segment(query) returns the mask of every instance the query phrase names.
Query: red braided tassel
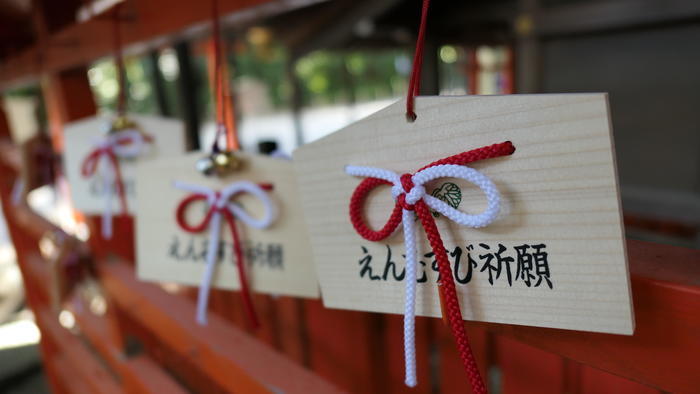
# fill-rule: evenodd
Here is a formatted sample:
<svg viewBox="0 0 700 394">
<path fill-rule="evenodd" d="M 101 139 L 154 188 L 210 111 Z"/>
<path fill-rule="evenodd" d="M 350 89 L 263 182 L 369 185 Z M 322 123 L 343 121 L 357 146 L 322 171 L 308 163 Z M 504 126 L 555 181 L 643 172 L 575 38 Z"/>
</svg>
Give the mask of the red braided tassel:
<svg viewBox="0 0 700 394">
<path fill-rule="evenodd" d="M 466 331 L 464 327 L 464 323 L 455 286 L 452 272 L 444 245 L 435 222 L 425 202 L 421 200 L 415 204 L 416 212 L 425 230 L 426 235 L 435 254 L 441 279 L 440 286 L 452 334 L 454 338 L 461 358 L 469 379 L 474 394 L 487 394 L 486 388 L 473 355 Z"/>
</svg>

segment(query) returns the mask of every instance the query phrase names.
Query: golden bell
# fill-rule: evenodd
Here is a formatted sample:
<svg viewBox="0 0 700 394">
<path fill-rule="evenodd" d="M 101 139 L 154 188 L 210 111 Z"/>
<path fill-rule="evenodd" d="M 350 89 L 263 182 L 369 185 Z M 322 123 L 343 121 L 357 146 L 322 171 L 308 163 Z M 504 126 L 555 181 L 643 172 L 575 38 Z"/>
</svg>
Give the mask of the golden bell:
<svg viewBox="0 0 700 394">
<path fill-rule="evenodd" d="M 124 115 L 120 115 L 113 120 L 109 127 L 108 134 L 114 134 L 118 133 L 122 131 L 131 130 L 135 130 L 142 136 L 145 141 L 149 143 L 153 141 L 152 137 L 145 133 L 139 124 Z"/>
<path fill-rule="evenodd" d="M 217 175 L 222 176 L 227 175 L 240 169 L 243 163 L 241 159 L 232 152 L 228 151 L 229 152 L 218 152 L 213 154 L 212 157 L 216 170 Z"/>
<path fill-rule="evenodd" d="M 135 122 L 125 116 L 117 116 L 113 121 L 110 126 L 109 133 L 114 133 L 125 130 L 131 129 L 135 129 L 141 132 L 139 125 Z"/>
<path fill-rule="evenodd" d="M 221 176 L 225 176 L 238 170 L 243 167 L 243 161 L 232 152 L 228 151 L 229 152 L 217 152 L 198 160 L 195 165 L 197 170 L 207 176 L 214 175 Z"/>
</svg>

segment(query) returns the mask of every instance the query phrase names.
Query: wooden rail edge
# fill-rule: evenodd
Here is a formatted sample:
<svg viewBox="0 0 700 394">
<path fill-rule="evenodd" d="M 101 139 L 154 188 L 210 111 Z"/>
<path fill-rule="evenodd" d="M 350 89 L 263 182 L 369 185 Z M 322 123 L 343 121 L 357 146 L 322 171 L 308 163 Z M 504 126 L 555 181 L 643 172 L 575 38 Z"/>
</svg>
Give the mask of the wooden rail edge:
<svg viewBox="0 0 700 394">
<path fill-rule="evenodd" d="M 101 280 L 110 297 L 133 319 L 146 327 L 166 343 L 169 348 L 201 365 L 218 384 L 225 388 L 235 392 L 244 388 L 244 392 L 327 393 L 341 392 L 337 388 L 301 366 L 214 314 L 210 314 L 208 325 L 200 326 L 195 321 L 195 306 L 188 298 L 172 296 L 156 285 L 139 281 L 135 278 L 133 268 L 121 261 L 112 261 L 99 264 Z"/>
</svg>

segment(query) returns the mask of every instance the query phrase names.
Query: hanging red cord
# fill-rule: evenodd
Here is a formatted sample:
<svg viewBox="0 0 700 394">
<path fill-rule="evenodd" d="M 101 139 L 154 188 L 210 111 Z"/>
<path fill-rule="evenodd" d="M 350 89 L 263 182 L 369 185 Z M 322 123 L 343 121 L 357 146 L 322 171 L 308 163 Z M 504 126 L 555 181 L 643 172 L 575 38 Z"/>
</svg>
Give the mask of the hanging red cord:
<svg viewBox="0 0 700 394">
<path fill-rule="evenodd" d="M 225 58 L 225 53 L 222 47 L 220 30 L 218 0 L 212 0 L 212 29 L 214 52 L 214 75 L 212 81 L 214 87 L 216 120 L 216 137 L 211 150 L 215 152 L 223 150 L 219 146 L 219 141 L 223 133 L 226 137 L 226 150 L 231 151 L 239 148 L 232 97 L 228 83 L 228 76 Z"/>
<path fill-rule="evenodd" d="M 430 0 L 423 0 L 421 18 L 412 68 L 409 84 L 406 103 L 406 117 L 408 121 L 413 122 L 417 117 L 417 116 L 414 110 L 414 99 L 420 92 L 420 80 L 422 68 L 425 37 L 426 33 L 427 17 Z"/>
<path fill-rule="evenodd" d="M 222 109 L 223 102 L 222 98 L 221 63 L 220 54 L 221 56 L 220 39 L 219 17 L 218 4 L 218 0 L 212 0 L 212 31 L 214 51 L 214 75 L 213 80 L 215 113 L 216 129 L 215 149 L 218 149 L 218 143 L 223 124 Z"/>
<path fill-rule="evenodd" d="M 185 218 L 185 212 L 192 203 L 201 200 L 207 201 L 208 195 L 195 193 L 188 196 L 179 203 L 176 212 L 176 217 L 178 225 L 184 230 L 191 233 L 199 233 L 207 230 L 215 212 L 219 212 L 224 218 L 226 223 L 229 227 L 233 240 L 233 248 L 236 265 L 238 272 L 244 309 L 246 313 L 251 328 L 255 329 L 259 328 L 260 324 L 253 302 L 246 272 L 246 266 L 242 244 L 236 224 L 236 217 L 226 206 L 220 207 L 215 204 L 211 205 L 205 215 L 204 219 L 197 225 L 190 225 Z M 220 198 L 220 193 L 217 191 L 216 198 Z"/>
<path fill-rule="evenodd" d="M 454 280 L 445 279 L 440 282 L 439 291 L 440 302 L 444 320 L 451 328 L 458 350 L 472 387 L 472 391 L 476 394 L 485 394 L 487 389 L 476 364 L 466 332 L 455 287 Z M 430 0 L 423 0 L 420 23 L 406 101 L 406 120 L 412 122 L 416 120 L 417 116 L 415 112 L 414 99 L 420 92 L 420 82 L 427 22 L 427 17 Z M 358 204 L 363 198 L 366 191 L 382 183 L 381 180 L 368 178 L 361 184 L 353 195 L 350 210 L 352 221 L 359 233 L 367 239 L 383 239 L 385 235 L 390 234 L 400 221 L 401 204 L 397 204 L 388 223 L 379 232 L 375 232 L 365 227 L 360 218 Z M 441 277 L 446 278 L 453 278 L 452 274 L 437 227 L 426 205 L 421 201 L 415 205 L 415 210 L 424 227 L 431 246 L 436 256 Z M 479 159 L 511 154 L 513 153 L 512 145 L 509 143 L 499 144 L 468 152 L 437 161 L 425 167 L 448 163 L 463 164 Z"/>
<path fill-rule="evenodd" d="M 121 10 L 122 3 L 115 5 L 113 16 L 113 24 L 114 30 L 113 34 L 114 38 L 114 49 L 115 65 L 117 70 L 118 96 L 117 106 L 116 110 L 119 117 L 124 116 L 126 111 L 126 72 L 122 53 Z"/>
<path fill-rule="evenodd" d="M 235 112 L 233 104 L 233 94 L 228 83 L 224 82 L 223 86 L 224 88 L 224 123 L 227 127 L 227 145 L 229 150 L 239 150 L 239 145 L 236 122 Z M 228 67 L 223 67 L 223 81 L 229 81 Z"/>
</svg>

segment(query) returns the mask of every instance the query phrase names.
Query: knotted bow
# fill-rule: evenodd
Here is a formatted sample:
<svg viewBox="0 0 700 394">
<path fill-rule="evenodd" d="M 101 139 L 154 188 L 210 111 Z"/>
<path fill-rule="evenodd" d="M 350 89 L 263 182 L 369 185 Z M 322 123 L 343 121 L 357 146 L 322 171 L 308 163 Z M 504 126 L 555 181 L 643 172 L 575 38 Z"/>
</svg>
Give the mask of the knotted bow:
<svg viewBox="0 0 700 394">
<path fill-rule="evenodd" d="M 82 164 L 81 171 L 83 177 L 91 177 L 96 173 L 101 157 L 107 161 L 101 168 L 100 174 L 102 178 L 105 192 L 105 203 L 102 216 L 101 231 L 104 238 L 111 239 L 112 235 L 113 186 L 119 196 L 122 214 L 127 214 L 127 202 L 125 189 L 120 167 L 120 158 L 135 158 L 142 154 L 149 139 L 137 130 L 129 129 L 109 134 L 98 142 L 96 146 L 84 160 Z"/>
<path fill-rule="evenodd" d="M 245 273 L 245 268 L 241 243 L 235 223 L 235 219 L 239 219 L 247 225 L 257 229 L 269 227 L 276 217 L 276 208 L 272 201 L 263 188 L 270 188 L 269 184 L 261 186 L 248 181 L 241 181 L 230 184 L 220 191 L 215 191 L 205 187 L 176 181 L 174 187 L 189 191 L 193 193 L 181 201 L 177 208 L 176 216 L 179 226 L 186 231 L 193 233 L 203 232 L 208 226 L 209 234 L 209 242 L 206 257 L 206 266 L 198 294 L 196 317 L 197 322 L 203 325 L 207 323 L 207 318 L 206 314 L 211 283 L 220 245 L 221 231 L 221 218 L 224 217 L 230 229 L 233 239 L 233 245 L 244 304 L 252 327 L 256 328 L 259 324 L 253 306 Z M 245 192 L 252 194 L 261 202 L 264 208 L 264 215 L 260 220 L 251 216 L 241 207 L 229 201 L 234 195 Z M 184 213 L 192 202 L 206 200 L 209 207 L 203 220 L 198 224 L 193 226 L 187 223 Z"/>
<path fill-rule="evenodd" d="M 350 218 L 358 234 L 369 241 L 379 241 L 391 235 L 401 221 L 403 225 L 406 254 L 404 333 L 406 384 L 412 387 L 417 385 L 415 353 L 415 305 L 417 252 L 414 210 L 423 226 L 436 259 L 441 280 L 439 284 L 440 296 L 463 362 L 468 373 L 474 393 L 485 393 L 486 389 L 473 356 L 464 327 L 452 273 L 445 248 L 429 208 L 431 208 L 463 226 L 477 228 L 486 226 L 496 219 L 500 208 L 500 195 L 496 187 L 489 178 L 477 171 L 464 165 L 473 161 L 513 154 L 515 149 L 509 141 L 466 152 L 434 162 L 413 174 L 400 175 L 388 170 L 370 167 L 348 166 L 344 169 L 348 175 L 368 177 L 355 189 L 350 202 Z M 461 178 L 478 186 L 486 194 L 488 207 L 479 215 L 469 215 L 426 193 L 424 185 L 428 182 L 442 177 Z M 376 231 L 369 228 L 362 217 L 362 207 L 369 192 L 381 184 L 392 185 L 392 194 L 396 203 L 390 218 L 381 230 Z"/>
</svg>

